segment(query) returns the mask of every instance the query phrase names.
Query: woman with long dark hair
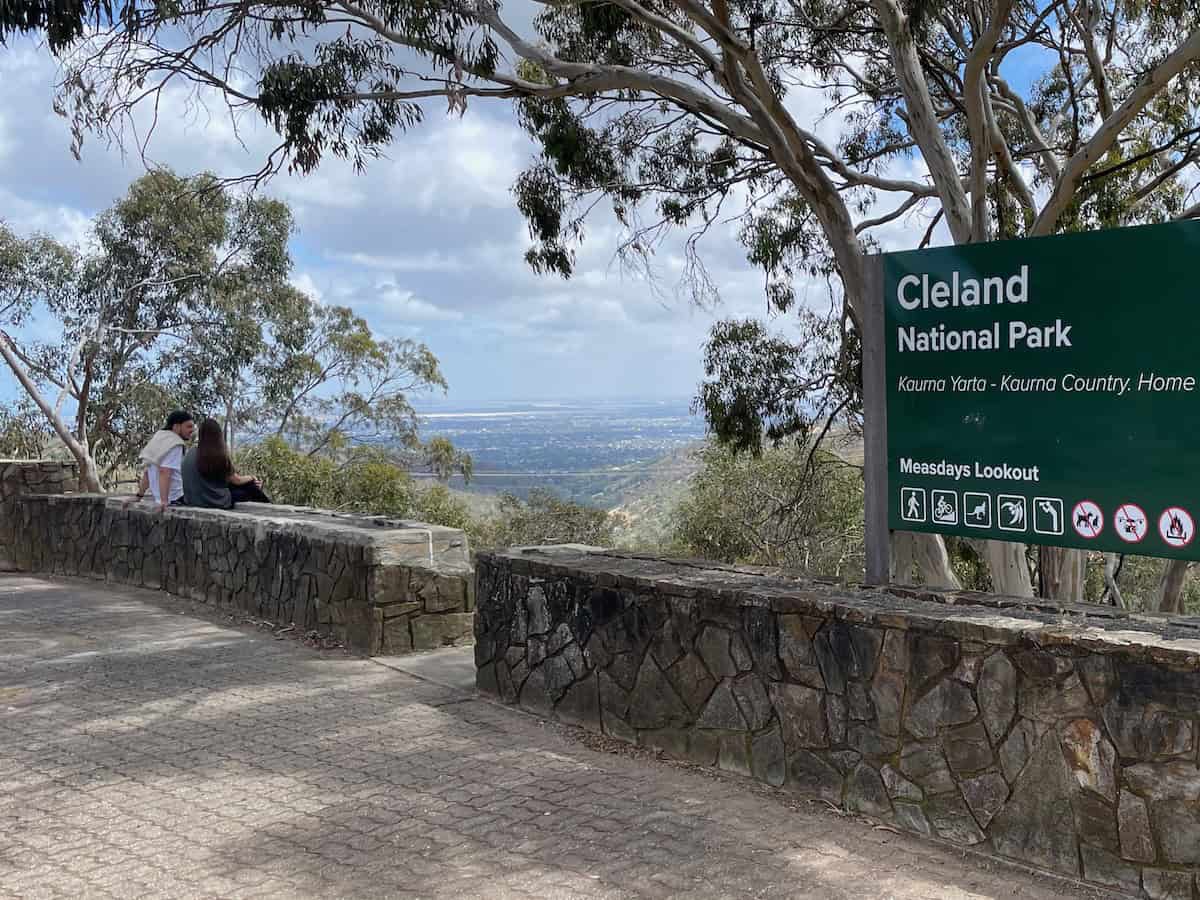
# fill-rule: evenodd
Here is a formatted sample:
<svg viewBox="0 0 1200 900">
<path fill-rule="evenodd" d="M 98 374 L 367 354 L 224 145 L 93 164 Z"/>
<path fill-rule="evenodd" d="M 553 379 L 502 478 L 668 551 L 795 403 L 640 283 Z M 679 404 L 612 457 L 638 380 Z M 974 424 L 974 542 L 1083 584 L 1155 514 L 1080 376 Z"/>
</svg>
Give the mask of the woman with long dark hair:
<svg viewBox="0 0 1200 900">
<path fill-rule="evenodd" d="M 184 455 L 181 474 L 183 482 L 185 503 L 190 506 L 224 509 L 230 509 L 237 502 L 251 502 L 270 503 L 270 499 L 262 490 L 262 481 L 250 475 L 241 475 L 236 472 L 225 444 L 222 428 L 216 420 L 207 417 L 199 426 L 197 444 Z"/>
</svg>

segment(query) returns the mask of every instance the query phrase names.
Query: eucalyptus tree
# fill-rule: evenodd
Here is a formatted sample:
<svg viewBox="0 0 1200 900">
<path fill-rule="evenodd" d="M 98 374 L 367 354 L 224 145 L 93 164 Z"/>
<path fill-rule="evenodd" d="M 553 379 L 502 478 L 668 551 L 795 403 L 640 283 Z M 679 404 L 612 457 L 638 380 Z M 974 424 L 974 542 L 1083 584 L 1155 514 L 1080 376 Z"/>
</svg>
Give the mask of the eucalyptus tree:
<svg viewBox="0 0 1200 900">
<path fill-rule="evenodd" d="M 1200 6 L 1189 0 L 710 0 L 542 0 L 503 9 L 495 0 L 308 0 L 302 3 L 133 0 L 119 7 L 58 8 L 26 0 L 0 29 L 50 27 L 66 65 L 58 109 L 71 120 L 76 145 L 89 129 L 120 136 L 137 112 L 176 86 L 220 98 L 234 114 L 254 110 L 280 138 L 259 175 L 284 167 L 308 173 L 330 154 L 363 165 L 440 105 L 455 114 L 482 100 L 513 100 L 521 124 L 536 141 L 538 155 L 513 188 L 534 239 L 526 257 L 535 269 L 569 275 L 588 212 L 602 199 L 626 228 L 625 253 L 644 258 L 675 228 L 688 234 L 690 284 L 702 295 L 710 294 L 699 238 L 718 221 L 738 220 L 749 261 L 764 272 L 768 303 L 779 312 L 796 307 L 798 277 L 828 278 L 836 290 L 845 335 L 861 330 L 866 255 L 879 247 L 924 246 L 944 234 L 956 244 L 1196 216 L 1192 193 L 1200 144 L 1196 97 L 1200 84 Z M 996 543 L 988 546 L 994 588 L 1016 594 L 1032 591 L 1024 546 Z M 1051 594 L 1080 595 L 1082 556 L 1067 551 L 1042 551 L 1041 580 Z M 918 562 L 928 581 L 953 582 L 940 540 L 907 536 L 895 557 Z M 772 416 L 742 395 L 743 427 Z M 68 41 L 77 12 L 89 21 L 85 41 Z"/>
<path fill-rule="evenodd" d="M 212 395 L 220 373 L 253 360 L 260 351 L 261 317 L 271 309 L 271 296 L 284 287 L 291 264 L 286 248 L 292 221 L 286 206 L 270 199 L 232 195 L 210 175 L 184 178 L 158 169 L 133 182 L 127 193 L 95 218 L 90 245 L 72 248 L 43 235 L 23 236 L 0 224 L 0 354 L 28 397 L 78 463 L 84 485 L 95 491 L 135 461 L 138 450 L 169 409 Z"/>
</svg>

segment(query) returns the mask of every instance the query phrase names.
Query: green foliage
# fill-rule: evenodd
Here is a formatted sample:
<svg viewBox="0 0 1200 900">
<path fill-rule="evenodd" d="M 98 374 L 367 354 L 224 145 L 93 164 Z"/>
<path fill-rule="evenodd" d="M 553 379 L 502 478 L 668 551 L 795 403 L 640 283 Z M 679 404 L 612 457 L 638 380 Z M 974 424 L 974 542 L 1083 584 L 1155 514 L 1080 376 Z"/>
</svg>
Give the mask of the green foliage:
<svg viewBox="0 0 1200 900">
<path fill-rule="evenodd" d="M 434 437 L 425 443 L 421 449 L 424 459 L 424 463 L 440 482 L 447 482 L 455 473 L 462 474 L 468 484 L 473 473 L 473 462 L 470 456 L 456 449 L 449 439 L 442 437 Z"/>
<path fill-rule="evenodd" d="M 1164 570 L 1165 560 L 1149 557 L 1130 555 L 1123 555 L 1119 560 L 1116 575 L 1116 580 L 1124 602 L 1128 608 L 1139 611 L 1157 611 L 1158 594 Z M 1090 602 L 1098 602 L 1103 599 L 1106 586 L 1104 579 L 1104 553 L 1091 553 L 1087 567 L 1084 597 Z M 1182 593 L 1184 608 L 1190 614 L 1200 614 L 1200 578 L 1194 565 L 1185 577 Z"/>
<path fill-rule="evenodd" d="M 480 548 L 506 547 L 566 543 L 581 543 L 595 546 L 608 547 L 614 544 L 613 521 L 606 511 L 582 504 L 563 500 L 549 491 L 533 488 L 524 502 L 510 493 L 501 496 L 497 515 L 480 525 L 476 541 Z"/>
<path fill-rule="evenodd" d="M 277 435 L 242 449 L 238 456 L 238 468 L 263 479 L 265 489 L 276 503 L 417 520 L 471 531 L 474 526 L 465 505 L 439 483 L 423 490 L 393 456 L 378 448 L 356 447 L 339 456 L 309 454 L 296 449 Z"/>
<path fill-rule="evenodd" d="M 54 340 L 22 343 L 18 352 L 33 381 L 55 395 L 66 389 L 71 431 L 86 439 L 89 452 L 108 480 L 133 463 L 146 435 L 160 426 L 163 413 L 176 406 L 209 407 L 222 393 L 225 374 L 251 363 L 262 346 L 263 321 L 273 314 L 278 293 L 286 291 L 291 262 L 286 248 L 292 219 L 286 206 L 276 201 L 230 194 L 209 174 L 184 179 L 163 168 L 137 179 L 123 196 L 96 218 L 93 243 L 86 251 L 64 246 L 43 235 L 21 238 L 0 226 L 0 327 L 21 327 L 31 315 L 53 323 Z"/>
<path fill-rule="evenodd" d="M 336 452 L 355 443 L 372 442 L 418 448 L 417 418 L 408 398 L 409 392 L 447 387 L 436 358 L 424 344 L 408 340 L 385 340 L 374 334 L 365 320 L 346 307 L 322 306 L 294 290 L 271 325 L 262 351 L 239 380 L 253 387 L 249 402 L 238 411 L 239 423 L 269 423 L 274 432 L 311 453 Z M 440 448 L 438 458 L 444 465 L 455 465 L 452 449 Z"/>
<path fill-rule="evenodd" d="M 674 538 L 679 550 L 687 555 L 722 561 L 782 566 L 812 574 L 860 578 L 863 570 L 863 494 L 861 473 L 838 458 L 819 450 L 809 458 L 809 452 L 797 443 L 765 450 L 757 457 L 738 453 L 713 441 L 697 453 L 703 466 L 692 479 L 688 493 L 674 512 Z"/>
<path fill-rule="evenodd" d="M 479 532 L 481 526 L 471 515 L 466 502 L 456 496 L 443 484 L 433 484 L 423 489 L 418 486 L 411 515 L 419 521 L 461 529 L 468 533 L 474 541 Z"/>
<path fill-rule="evenodd" d="M 108 22 L 120 16 L 123 6 L 102 0 L 6 0 L 0 7 L 0 45 L 13 33 L 45 32 L 49 46 L 56 51 L 66 48 L 83 36 L 85 27 L 92 22 Z"/>
<path fill-rule="evenodd" d="M 20 327 L 35 313 L 54 318 L 59 339 L 19 349 L 33 381 L 49 392 L 65 388 L 76 420 L 67 427 L 84 438 L 107 483 L 136 465 L 137 452 L 173 407 L 220 414 L 235 450 L 244 431 L 252 437 L 282 436 L 309 454 L 362 463 L 367 455 L 348 452 L 358 445 L 401 447 L 407 455 L 387 463 L 431 468 L 442 478 L 471 471 L 471 460 L 443 439 L 421 444 L 409 393 L 447 386 L 434 355 L 423 343 L 379 336 L 349 308 L 321 305 L 289 285 L 292 217 L 286 203 L 228 191 L 209 174 L 186 179 L 158 169 L 133 182 L 127 194 L 96 218 L 94 250 L 85 253 L 42 236 L 22 238 L 0 225 L 0 326 Z M 389 508 L 408 508 L 412 501 L 372 468 L 359 473 L 375 486 L 367 494 Z M 358 506 L 367 501 L 352 494 L 329 498 L 334 505 Z"/>
<path fill-rule="evenodd" d="M 48 457 L 51 449 L 55 444 L 55 437 L 43 414 L 26 399 L 22 399 L 13 404 L 0 405 L 0 458 L 23 459 L 42 459 Z"/>
<path fill-rule="evenodd" d="M 946 536 L 945 541 L 947 553 L 951 563 L 951 567 L 964 589 L 971 590 L 987 591 L 991 589 L 990 573 L 986 561 L 980 553 L 977 545 L 966 539 L 954 536 Z"/>
<path fill-rule="evenodd" d="M 736 451 L 760 454 L 765 442 L 774 446 L 793 437 L 805 441 L 816 437 L 814 430 L 841 422 L 855 427 L 861 419 L 861 355 L 857 333 L 836 315 L 820 316 L 807 309 L 801 311 L 802 341 L 798 342 L 774 335 L 758 320 L 727 320 L 714 324 L 704 351 L 705 380 L 701 383 L 694 407 L 703 414 L 714 435 Z"/>
<path fill-rule="evenodd" d="M 335 491 L 333 486 L 338 470 L 336 463 L 329 457 L 312 457 L 295 450 L 280 437 L 270 437 L 263 441 L 243 448 L 235 454 L 237 469 L 255 475 L 263 480 L 265 489 L 276 503 L 322 508 L 331 507 Z"/>
</svg>

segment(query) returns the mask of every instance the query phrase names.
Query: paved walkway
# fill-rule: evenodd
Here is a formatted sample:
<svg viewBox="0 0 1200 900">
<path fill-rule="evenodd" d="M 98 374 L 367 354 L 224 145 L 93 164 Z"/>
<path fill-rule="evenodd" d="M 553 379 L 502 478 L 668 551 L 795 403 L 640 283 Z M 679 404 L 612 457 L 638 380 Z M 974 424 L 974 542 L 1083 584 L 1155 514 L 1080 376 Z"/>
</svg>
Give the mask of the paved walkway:
<svg viewBox="0 0 1200 900">
<path fill-rule="evenodd" d="M 1084 892 L 832 814 L 820 805 L 785 801 L 750 784 L 640 758 L 590 750 L 563 730 L 375 662 L 310 649 L 159 594 L 78 582 L 0 576 L 0 897 L 593 897 L 1060 898 L 1085 896 Z"/>
</svg>

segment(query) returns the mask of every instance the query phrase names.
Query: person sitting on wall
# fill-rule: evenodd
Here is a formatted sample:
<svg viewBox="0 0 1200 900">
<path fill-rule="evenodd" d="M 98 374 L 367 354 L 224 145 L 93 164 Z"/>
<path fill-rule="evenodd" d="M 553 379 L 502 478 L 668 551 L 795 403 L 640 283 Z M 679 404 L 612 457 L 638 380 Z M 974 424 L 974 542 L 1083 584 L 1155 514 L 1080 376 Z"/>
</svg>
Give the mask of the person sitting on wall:
<svg viewBox="0 0 1200 900">
<path fill-rule="evenodd" d="M 271 503 L 270 499 L 262 490 L 262 481 L 252 476 L 237 474 L 227 449 L 220 424 L 212 418 L 205 418 L 200 425 L 197 445 L 184 455 L 182 469 L 184 501 L 188 506 L 222 509 L 231 509 L 235 503 L 246 502 Z"/>
<path fill-rule="evenodd" d="M 160 511 L 182 502 L 184 492 L 181 471 L 185 445 L 192 437 L 195 427 L 193 417 L 185 411 L 177 410 L 170 413 L 162 430 L 156 432 L 138 457 L 146 465 L 140 477 L 137 496 L 140 501 L 149 490 Z"/>
</svg>

